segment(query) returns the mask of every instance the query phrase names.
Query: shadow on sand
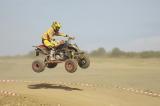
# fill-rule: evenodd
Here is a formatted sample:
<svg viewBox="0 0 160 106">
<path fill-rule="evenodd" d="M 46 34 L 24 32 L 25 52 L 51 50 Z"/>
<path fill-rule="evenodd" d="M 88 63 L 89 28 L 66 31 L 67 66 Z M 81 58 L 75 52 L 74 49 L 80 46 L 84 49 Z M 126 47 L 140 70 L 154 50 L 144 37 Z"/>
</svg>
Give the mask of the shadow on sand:
<svg viewBox="0 0 160 106">
<path fill-rule="evenodd" d="M 38 84 L 28 85 L 28 88 L 31 89 L 60 89 L 68 91 L 76 90 L 81 91 L 83 90 L 78 88 L 73 88 L 65 85 L 55 84 L 42 83 Z"/>
</svg>

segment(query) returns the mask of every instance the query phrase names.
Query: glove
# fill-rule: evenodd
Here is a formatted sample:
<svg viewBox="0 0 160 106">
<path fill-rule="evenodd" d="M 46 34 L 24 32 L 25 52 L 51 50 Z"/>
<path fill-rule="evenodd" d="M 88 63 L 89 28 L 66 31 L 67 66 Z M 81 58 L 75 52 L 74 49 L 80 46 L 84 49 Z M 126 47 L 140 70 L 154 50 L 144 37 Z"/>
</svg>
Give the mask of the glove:
<svg viewBox="0 0 160 106">
<path fill-rule="evenodd" d="M 72 37 L 66 34 L 66 38 L 67 37 L 70 39 L 74 40 L 75 38 L 76 37 Z"/>
<path fill-rule="evenodd" d="M 66 37 L 68 37 L 70 36 L 66 34 L 65 38 Z"/>
</svg>

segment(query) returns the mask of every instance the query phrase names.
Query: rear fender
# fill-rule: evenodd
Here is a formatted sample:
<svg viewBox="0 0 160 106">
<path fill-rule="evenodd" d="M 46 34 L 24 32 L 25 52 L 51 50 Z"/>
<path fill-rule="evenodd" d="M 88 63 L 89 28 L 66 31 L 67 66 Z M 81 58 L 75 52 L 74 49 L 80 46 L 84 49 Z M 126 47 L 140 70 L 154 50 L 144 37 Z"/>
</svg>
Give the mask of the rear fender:
<svg viewBox="0 0 160 106">
<path fill-rule="evenodd" d="M 37 57 L 39 54 L 40 53 L 45 55 L 49 54 L 49 49 L 43 45 L 39 45 L 41 46 L 33 46 L 35 47 L 36 55 Z"/>
</svg>

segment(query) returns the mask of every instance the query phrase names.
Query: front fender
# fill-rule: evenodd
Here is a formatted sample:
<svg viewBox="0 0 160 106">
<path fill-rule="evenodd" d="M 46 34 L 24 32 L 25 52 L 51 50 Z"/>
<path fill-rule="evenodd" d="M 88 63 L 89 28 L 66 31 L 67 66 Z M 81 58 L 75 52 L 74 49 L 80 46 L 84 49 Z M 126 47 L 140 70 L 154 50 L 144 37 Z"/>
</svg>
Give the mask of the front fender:
<svg viewBox="0 0 160 106">
<path fill-rule="evenodd" d="M 68 47 L 69 49 L 73 49 L 77 52 L 81 51 L 80 50 L 76 44 L 72 44 L 68 45 Z"/>
</svg>

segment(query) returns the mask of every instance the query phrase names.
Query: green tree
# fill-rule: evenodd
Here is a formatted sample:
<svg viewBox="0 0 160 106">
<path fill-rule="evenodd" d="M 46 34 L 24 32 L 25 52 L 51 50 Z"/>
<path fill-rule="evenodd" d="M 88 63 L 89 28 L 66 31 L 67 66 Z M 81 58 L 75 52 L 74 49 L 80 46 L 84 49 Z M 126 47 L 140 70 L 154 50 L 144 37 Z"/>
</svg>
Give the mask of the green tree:
<svg viewBox="0 0 160 106">
<path fill-rule="evenodd" d="M 91 52 L 90 54 L 93 56 L 105 56 L 106 54 L 106 50 L 102 47 L 98 48 L 98 49 Z"/>
<path fill-rule="evenodd" d="M 124 54 L 123 50 L 122 52 L 119 48 L 113 48 L 111 52 L 111 56 L 116 57 L 122 56 Z"/>
</svg>

